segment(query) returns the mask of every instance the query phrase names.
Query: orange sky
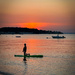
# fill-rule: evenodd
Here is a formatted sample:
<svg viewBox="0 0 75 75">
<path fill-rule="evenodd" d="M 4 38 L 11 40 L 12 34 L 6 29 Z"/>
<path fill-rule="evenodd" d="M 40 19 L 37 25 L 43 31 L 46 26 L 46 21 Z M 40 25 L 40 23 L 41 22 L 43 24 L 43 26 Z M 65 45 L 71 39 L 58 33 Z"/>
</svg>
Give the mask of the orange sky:
<svg viewBox="0 0 75 75">
<path fill-rule="evenodd" d="M 67 33 L 67 32 L 70 33 L 74 33 L 75 31 L 75 8 L 74 10 L 75 4 L 74 5 L 75 1 L 73 0 L 4 0 L 6 1 L 2 0 L 1 2 L 0 0 L 1 5 L 0 3 L 1 7 L 0 5 L 1 8 L 0 13 L 0 27 L 22 27 L 35 28 L 47 30 L 53 30 L 58 31 L 56 30 L 61 31 Z"/>
</svg>

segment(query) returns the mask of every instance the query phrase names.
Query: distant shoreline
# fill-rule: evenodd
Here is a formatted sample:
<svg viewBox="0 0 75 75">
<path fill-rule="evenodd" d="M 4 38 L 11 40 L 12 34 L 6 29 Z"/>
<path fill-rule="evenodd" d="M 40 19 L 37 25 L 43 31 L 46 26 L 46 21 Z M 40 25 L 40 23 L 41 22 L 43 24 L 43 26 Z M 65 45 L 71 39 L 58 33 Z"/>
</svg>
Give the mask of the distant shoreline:
<svg viewBox="0 0 75 75">
<path fill-rule="evenodd" d="M 42 34 L 0 34 L 1 35 L 44 35 Z M 75 34 L 75 33 L 63 33 L 66 34 Z M 64 34 L 59 34 L 62 35 Z M 55 33 L 55 35 L 56 35 L 56 34 Z"/>
<path fill-rule="evenodd" d="M 0 34 L 63 34 L 63 32 L 57 31 L 45 30 L 40 30 L 32 28 L 31 30 L 31 28 L 27 28 L 15 27 L 3 27 L 1 28 L 0 29 Z"/>
</svg>

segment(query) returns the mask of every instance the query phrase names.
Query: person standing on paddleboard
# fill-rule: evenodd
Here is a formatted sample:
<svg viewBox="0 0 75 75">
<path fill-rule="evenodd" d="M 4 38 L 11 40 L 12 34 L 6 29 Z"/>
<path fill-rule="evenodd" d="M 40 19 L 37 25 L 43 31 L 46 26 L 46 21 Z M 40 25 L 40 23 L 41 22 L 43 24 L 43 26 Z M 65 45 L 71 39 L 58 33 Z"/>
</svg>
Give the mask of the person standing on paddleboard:
<svg viewBox="0 0 75 75">
<path fill-rule="evenodd" d="M 24 59 L 22 60 L 26 61 L 26 57 L 25 57 L 27 49 L 27 47 L 25 43 L 24 46 L 23 50 L 24 54 Z"/>
<path fill-rule="evenodd" d="M 24 44 L 23 53 L 24 51 L 24 57 L 26 54 L 27 48 L 26 44 Z"/>
</svg>

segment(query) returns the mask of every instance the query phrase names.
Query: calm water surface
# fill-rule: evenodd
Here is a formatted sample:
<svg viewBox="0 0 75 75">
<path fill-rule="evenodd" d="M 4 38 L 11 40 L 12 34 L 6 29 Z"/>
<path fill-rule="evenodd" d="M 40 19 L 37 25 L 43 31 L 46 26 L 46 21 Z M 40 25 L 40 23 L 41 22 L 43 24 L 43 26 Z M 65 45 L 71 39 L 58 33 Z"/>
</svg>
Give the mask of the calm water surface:
<svg viewBox="0 0 75 75">
<path fill-rule="evenodd" d="M 62 34 L 67 38 L 63 39 L 53 39 L 51 34 L 24 34 L 26 35 L 21 35 L 20 34 L 21 38 L 17 38 L 15 37 L 19 35 L 0 35 L 0 75 L 75 75 L 75 60 L 74 62 L 75 58 L 75 34 Z M 23 55 L 23 52 L 22 52 L 24 45 L 25 42 L 27 45 L 27 53 L 34 54 L 40 54 L 45 56 L 42 58 L 26 58 L 27 61 L 23 61 L 23 58 L 21 57 L 14 57 L 15 54 Z M 48 39 L 45 38 L 48 37 Z"/>
</svg>

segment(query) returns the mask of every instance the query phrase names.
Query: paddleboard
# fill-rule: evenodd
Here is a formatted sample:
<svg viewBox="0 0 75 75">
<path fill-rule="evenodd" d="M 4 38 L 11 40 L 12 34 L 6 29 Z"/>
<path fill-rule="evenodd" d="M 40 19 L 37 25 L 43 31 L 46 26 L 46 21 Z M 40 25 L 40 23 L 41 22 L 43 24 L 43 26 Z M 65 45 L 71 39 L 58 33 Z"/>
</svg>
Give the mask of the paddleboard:
<svg viewBox="0 0 75 75">
<path fill-rule="evenodd" d="M 22 55 L 13 55 L 16 57 L 43 57 L 43 55 L 24 55 L 26 56 Z"/>
</svg>

